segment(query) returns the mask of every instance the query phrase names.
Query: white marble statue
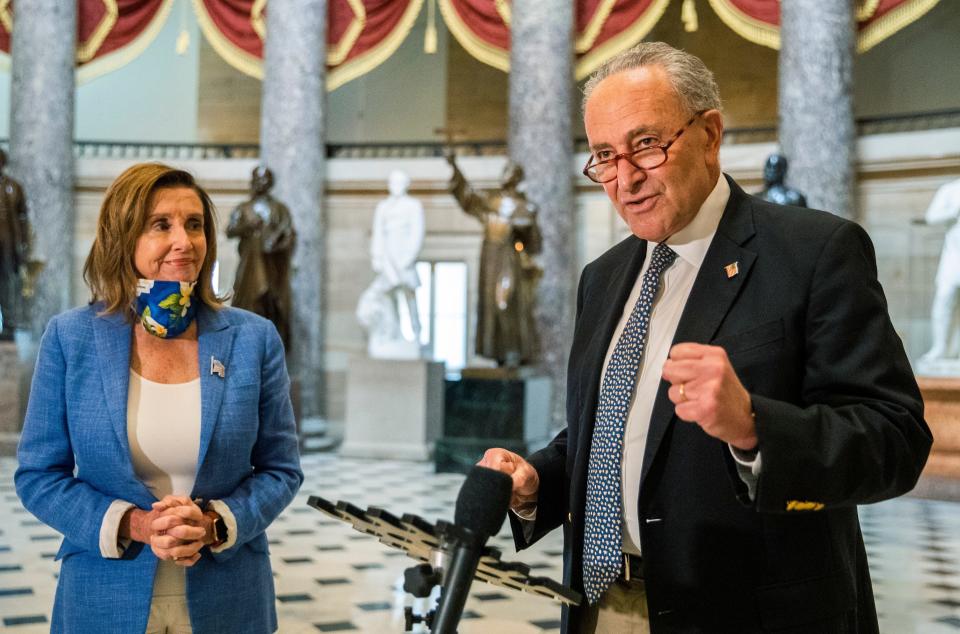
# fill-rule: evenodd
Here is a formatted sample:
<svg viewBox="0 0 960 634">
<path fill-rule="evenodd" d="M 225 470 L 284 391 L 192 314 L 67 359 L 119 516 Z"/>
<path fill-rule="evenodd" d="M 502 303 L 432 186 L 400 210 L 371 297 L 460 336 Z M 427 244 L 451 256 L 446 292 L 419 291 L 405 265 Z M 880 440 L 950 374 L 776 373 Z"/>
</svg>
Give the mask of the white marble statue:
<svg viewBox="0 0 960 634">
<path fill-rule="evenodd" d="M 420 202 L 406 193 L 411 179 L 403 171 L 395 170 L 389 174 L 389 197 L 378 203 L 374 216 L 371 246 L 371 261 L 376 277 L 360 298 L 357 309 L 357 318 L 368 333 L 368 353 L 371 358 L 415 359 L 422 357 L 422 347 L 419 342 L 421 327 L 417 309 L 415 291 L 420 284 L 415 267 L 424 239 L 424 212 Z"/>
<path fill-rule="evenodd" d="M 933 338 L 931 349 L 921 357 L 920 362 L 928 366 L 944 360 L 954 360 L 960 358 L 960 325 L 957 318 L 958 301 L 960 294 L 960 178 L 942 186 L 936 193 L 925 215 L 925 221 L 929 224 L 953 223 L 946 233 L 935 280 L 935 295 L 931 312 L 931 323 Z"/>
</svg>

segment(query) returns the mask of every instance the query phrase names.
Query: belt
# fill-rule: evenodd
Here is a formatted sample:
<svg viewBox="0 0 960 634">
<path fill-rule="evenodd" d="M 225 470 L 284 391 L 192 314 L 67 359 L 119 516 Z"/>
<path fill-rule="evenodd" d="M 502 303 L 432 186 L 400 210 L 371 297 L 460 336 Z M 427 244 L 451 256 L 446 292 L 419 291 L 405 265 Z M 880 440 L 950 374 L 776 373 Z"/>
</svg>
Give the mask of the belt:
<svg viewBox="0 0 960 634">
<path fill-rule="evenodd" d="M 620 578 L 627 581 L 643 579 L 642 557 L 624 552 L 623 553 L 623 566 Z"/>
</svg>

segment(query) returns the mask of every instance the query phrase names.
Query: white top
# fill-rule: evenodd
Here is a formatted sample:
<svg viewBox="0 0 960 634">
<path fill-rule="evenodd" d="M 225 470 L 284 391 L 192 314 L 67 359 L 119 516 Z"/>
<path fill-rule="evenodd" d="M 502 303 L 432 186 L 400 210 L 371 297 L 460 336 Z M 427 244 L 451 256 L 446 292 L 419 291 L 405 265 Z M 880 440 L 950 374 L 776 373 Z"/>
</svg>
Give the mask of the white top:
<svg viewBox="0 0 960 634">
<path fill-rule="evenodd" d="M 137 476 L 159 500 L 168 494 L 190 496 L 194 486 L 199 456 L 202 409 L 200 377 L 185 383 L 169 384 L 157 383 L 144 378 L 130 369 L 127 409 L 127 433 L 133 467 Z M 129 539 L 119 538 L 119 526 L 124 515 L 135 504 L 119 499 L 112 502 L 101 523 L 99 540 L 101 555 L 106 558 L 120 558 L 130 543 Z M 154 596 L 185 595 L 185 573 L 183 568 L 169 561 L 159 561 L 154 586 Z M 220 500 L 209 500 L 208 505 L 223 518 L 227 528 L 227 541 L 210 550 L 221 553 L 235 544 L 237 533 L 236 519 L 226 504 Z"/>
<path fill-rule="evenodd" d="M 189 497 L 194 487 L 200 445 L 201 401 L 200 377 L 186 383 L 166 384 L 154 382 L 142 377 L 131 369 L 128 392 L 127 417 L 127 430 L 132 462 L 136 475 L 159 500 L 169 494 Z"/>
<path fill-rule="evenodd" d="M 200 377 L 186 383 L 164 384 L 148 380 L 130 369 L 127 410 L 127 431 L 132 463 L 137 476 L 159 500 L 169 494 L 189 497 L 194 487 L 200 443 L 201 409 L 201 394 Z M 185 569 L 170 561 L 159 561 L 154 581 L 154 596 L 185 596 Z"/>
</svg>

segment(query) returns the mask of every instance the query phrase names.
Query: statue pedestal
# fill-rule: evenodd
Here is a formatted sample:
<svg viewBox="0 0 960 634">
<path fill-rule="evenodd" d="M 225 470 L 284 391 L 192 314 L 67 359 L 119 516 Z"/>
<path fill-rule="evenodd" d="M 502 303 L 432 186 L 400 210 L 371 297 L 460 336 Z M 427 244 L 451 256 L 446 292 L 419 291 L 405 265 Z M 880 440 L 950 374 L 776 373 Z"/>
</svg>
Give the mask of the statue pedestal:
<svg viewBox="0 0 960 634">
<path fill-rule="evenodd" d="M 928 359 L 921 358 L 916 363 L 917 374 L 928 377 L 960 377 L 960 359 L 952 358 Z"/>
<path fill-rule="evenodd" d="M 346 420 L 343 443 L 339 450 L 341 455 L 349 457 L 429 460 L 433 450 L 433 445 L 441 430 L 443 418 L 444 363 L 425 360 L 391 360 L 354 357 L 349 360 L 347 382 Z"/>
<path fill-rule="evenodd" d="M 435 453 L 436 472 L 466 472 L 482 457 L 485 450 L 492 447 L 501 447 L 525 456 L 543 446 L 549 438 L 551 403 L 551 386 L 549 377 L 537 375 L 523 368 L 517 370 L 493 369 L 469 369 L 464 371 L 460 379 L 446 381 L 443 437 L 437 441 Z"/>
<path fill-rule="evenodd" d="M 925 404 L 925 416 L 934 438 L 932 449 L 920 480 L 913 492 L 917 496 L 939 499 L 960 500 L 960 375 L 950 378 L 920 376 L 918 380 Z"/>
<path fill-rule="evenodd" d="M 20 362 L 16 342 L 8 340 L 0 340 L 0 455 L 14 455 L 22 423 L 22 414 L 25 404 L 26 396 L 21 397 L 21 381 L 22 367 Z"/>
</svg>

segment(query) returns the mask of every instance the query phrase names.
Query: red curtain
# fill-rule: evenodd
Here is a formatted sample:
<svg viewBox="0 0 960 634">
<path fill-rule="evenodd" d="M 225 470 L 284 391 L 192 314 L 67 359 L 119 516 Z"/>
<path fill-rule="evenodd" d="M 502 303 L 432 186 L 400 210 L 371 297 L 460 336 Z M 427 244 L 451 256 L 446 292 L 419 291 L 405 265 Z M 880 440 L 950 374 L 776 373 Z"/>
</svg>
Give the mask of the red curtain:
<svg viewBox="0 0 960 634">
<path fill-rule="evenodd" d="M 588 74 L 606 59 L 627 48 L 643 38 L 659 20 L 670 0 L 579 0 L 575 6 L 576 34 L 576 76 L 580 78 Z M 438 0 L 445 21 L 449 29 L 464 48 L 479 60 L 505 71 L 509 70 L 509 50 L 511 7 L 509 0 Z"/>
<path fill-rule="evenodd" d="M 856 0 L 857 46 L 859 52 L 864 52 L 920 17 L 936 5 L 941 0 Z M 709 0 L 711 5 L 726 24 L 745 38 L 762 45 L 779 48 L 780 0 Z"/>
<path fill-rule="evenodd" d="M 328 4 L 328 89 L 332 89 L 374 68 L 393 53 L 409 32 L 420 11 L 423 0 L 330 0 Z M 196 0 L 195 5 L 202 30 L 212 45 L 224 59 L 243 72 L 256 77 L 262 77 L 263 42 L 266 35 L 267 0 Z"/>
<path fill-rule="evenodd" d="M 77 65 L 89 74 L 93 67 L 99 64 L 106 70 L 112 70 L 130 61 L 143 50 L 162 25 L 174 0 L 78 0 Z M 11 46 L 11 30 L 15 23 L 14 0 L 0 1 L 0 51 L 9 54 Z"/>
</svg>

